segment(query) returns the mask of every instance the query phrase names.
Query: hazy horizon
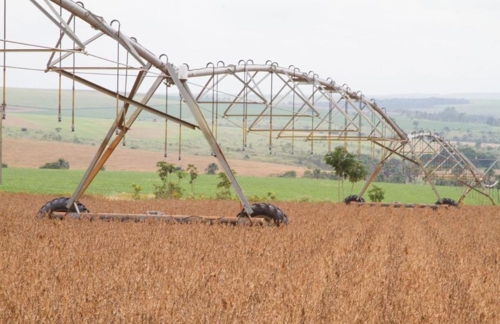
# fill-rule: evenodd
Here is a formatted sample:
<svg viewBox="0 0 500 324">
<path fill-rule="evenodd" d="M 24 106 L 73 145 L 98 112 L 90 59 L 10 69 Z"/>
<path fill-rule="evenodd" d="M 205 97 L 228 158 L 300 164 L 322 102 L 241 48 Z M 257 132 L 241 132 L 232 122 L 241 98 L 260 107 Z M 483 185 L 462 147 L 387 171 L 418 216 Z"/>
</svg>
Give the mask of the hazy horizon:
<svg viewBox="0 0 500 324">
<path fill-rule="evenodd" d="M 488 92 L 480 93 L 482 92 L 472 93 L 398 93 L 378 94 L 374 95 L 366 94 L 366 97 L 389 98 L 428 98 L 432 97 L 449 98 L 457 98 L 472 99 L 481 100 L 496 99 L 500 100 L 500 91 L 498 92 Z M 8 89 L 22 89 L 41 90 L 58 91 L 58 88 L 50 87 L 51 88 L 37 87 L 7 87 L 7 99 L 8 97 Z M 74 91 L 87 91 L 99 93 L 98 91 L 87 88 L 82 89 L 77 89 Z M 66 91 L 72 91 L 72 88 L 61 88 L 61 90 Z M 144 94 L 143 92 L 139 92 L 139 94 Z M 177 93 L 174 89 L 173 93 Z M 0 88 L 2 87 L 0 84 Z"/>
<path fill-rule="evenodd" d="M 498 78 L 500 74 L 500 32 L 500 2 L 493 0 L 439 0 L 404 1 L 390 0 L 377 1 L 359 0 L 336 2 L 313 0 L 307 3 L 300 1 L 271 1 L 255 0 L 251 4 L 225 0 L 204 1 L 194 0 L 170 2 L 147 0 L 136 2 L 85 0 L 85 8 L 102 17 L 108 22 L 118 18 L 123 33 L 137 38 L 138 42 L 157 55 L 165 52 L 175 65 L 188 63 L 191 68 L 205 67 L 208 62 L 224 61 L 226 65 L 235 64 L 240 60 L 252 59 L 256 64 L 272 60 L 285 67 L 293 64 L 305 72 L 312 71 L 324 80 L 330 77 L 339 84 L 348 84 L 351 89 L 375 96 L 478 93 L 500 93 Z M 7 8 L 7 40 L 55 46 L 60 31 L 29 0 L 9 2 Z M 8 68 L 7 87 L 28 86 L 33 88 L 57 87 L 57 76 Z M 37 60 L 30 54 L 7 53 L 7 66 L 44 69 L 48 57 L 47 53 Z M 77 31 L 82 31 L 84 23 L 77 24 Z M 16 48 L 15 44 L 7 44 L 7 48 Z"/>
</svg>

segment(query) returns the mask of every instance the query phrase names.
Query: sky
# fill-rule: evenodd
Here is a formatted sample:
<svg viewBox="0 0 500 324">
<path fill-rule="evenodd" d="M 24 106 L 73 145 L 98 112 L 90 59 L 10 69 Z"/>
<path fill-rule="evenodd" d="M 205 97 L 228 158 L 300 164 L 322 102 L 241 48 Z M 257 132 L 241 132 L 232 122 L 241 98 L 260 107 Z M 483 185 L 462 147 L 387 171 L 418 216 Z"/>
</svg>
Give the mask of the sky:
<svg viewBox="0 0 500 324">
<path fill-rule="evenodd" d="M 331 77 L 338 84 L 348 84 L 352 90 L 375 95 L 420 94 L 500 93 L 500 0 L 353 0 L 345 1 L 329 0 L 289 1 L 267 0 L 240 1 L 236 0 L 148 0 L 134 1 L 112 0 L 85 0 L 85 7 L 108 21 L 118 19 L 125 34 L 136 37 L 141 44 L 157 55 L 165 53 L 173 64 L 187 63 L 191 68 L 204 67 L 209 62 L 223 61 L 227 64 L 237 64 L 240 59 L 263 63 L 270 59 L 285 67 L 293 65 L 304 72 L 312 71 L 324 79 Z M 46 17 L 28 0 L 7 0 L 8 39 L 19 40 L 49 37 L 45 26 L 53 27 Z M 7 87 L 49 87 L 58 86 L 54 79 L 48 82 L 18 71 L 8 71 Z M 8 63 L 30 66 L 34 63 L 28 56 L 14 57 L 8 55 Z M 58 40 L 51 31 L 51 44 Z"/>
</svg>

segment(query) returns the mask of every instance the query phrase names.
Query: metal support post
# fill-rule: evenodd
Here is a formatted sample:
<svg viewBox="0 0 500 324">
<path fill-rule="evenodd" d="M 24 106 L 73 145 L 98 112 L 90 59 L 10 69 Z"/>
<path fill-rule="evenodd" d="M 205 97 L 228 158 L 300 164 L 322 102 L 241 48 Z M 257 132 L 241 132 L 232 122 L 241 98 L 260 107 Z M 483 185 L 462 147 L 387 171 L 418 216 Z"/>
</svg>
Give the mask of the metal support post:
<svg viewBox="0 0 500 324">
<path fill-rule="evenodd" d="M 0 185 L 2 185 L 3 179 L 3 124 L 3 114 L 4 104 L 2 104 L 2 106 L 0 108 Z M 5 88 L 5 85 L 3 85 L 3 88 Z"/>
<path fill-rule="evenodd" d="M 385 148 L 383 148 L 384 152 L 379 163 L 378 164 L 370 177 L 365 183 L 360 192 L 358 196 L 360 199 L 362 196 L 366 191 L 380 171 L 384 164 L 387 160 L 392 154 L 392 150 L 385 150 Z"/>
<path fill-rule="evenodd" d="M 474 186 L 464 183 L 464 184 L 467 188 L 465 189 L 463 194 L 460 196 L 457 202 L 458 204 L 462 204 L 465 198 L 471 191 L 475 191 L 484 196 L 488 198 L 492 204 L 492 205 L 496 205 L 496 204 L 492 197 L 488 194 L 484 192 L 485 189 L 482 183 L 476 183 L 476 185 Z M 483 190 L 484 191 L 479 190 L 477 187 L 477 186 L 481 186 Z"/>
<path fill-rule="evenodd" d="M 232 185 L 239 199 L 248 215 L 252 215 L 253 211 L 250 205 L 236 179 L 223 153 L 211 131 L 210 128 L 203 115 L 187 84 L 186 80 L 181 80 L 175 68 L 171 63 L 167 63 L 166 66 L 169 74 L 183 97 L 205 138 L 210 145 L 215 155 Z"/>
<path fill-rule="evenodd" d="M 141 101 L 141 104 L 135 105 L 136 109 L 132 114 L 126 124 L 124 113 L 128 107 L 128 103 L 127 101 L 117 119 L 121 131 L 109 146 L 106 148 L 111 138 L 116 127 L 117 122 L 114 121 L 107 135 L 86 172 L 72 196 L 68 201 L 67 207 L 70 208 L 74 202 L 78 200 L 113 152 L 139 115 L 143 108 L 154 94 L 156 90 L 163 80 L 164 76 L 159 76 L 148 92 Z M 136 85 L 129 96 L 130 99 L 136 95 L 136 90 L 142 81 L 143 77 L 138 77 Z M 168 114 L 167 117 L 171 117 Z M 187 125 L 191 125 L 188 122 Z"/>
<path fill-rule="evenodd" d="M 434 184 L 431 180 L 430 174 L 426 170 L 422 161 L 416 152 L 416 150 L 411 141 L 412 140 L 408 140 L 407 145 L 409 145 L 411 151 L 416 159 L 415 163 L 416 162 L 422 170 L 425 179 L 431 187 L 431 188 L 435 194 L 438 200 L 438 202 L 441 198 Z"/>
<path fill-rule="evenodd" d="M 6 101 L 6 29 L 7 25 L 6 24 L 6 20 L 7 0 L 4 0 L 4 8 L 3 39 L 4 37 L 3 44 L 3 73 L 2 96 L 2 104 L 0 108 L 0 185 L 2 185 L 3 179 L 3 121 L 5 117 Z"/>
</svg>

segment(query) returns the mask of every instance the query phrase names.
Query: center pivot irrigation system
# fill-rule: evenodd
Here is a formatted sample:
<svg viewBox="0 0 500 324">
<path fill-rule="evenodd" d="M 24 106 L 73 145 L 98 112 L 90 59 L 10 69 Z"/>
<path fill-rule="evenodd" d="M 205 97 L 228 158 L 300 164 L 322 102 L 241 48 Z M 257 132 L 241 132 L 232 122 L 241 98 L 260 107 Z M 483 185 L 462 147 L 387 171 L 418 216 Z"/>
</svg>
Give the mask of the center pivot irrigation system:
<svg viewBox="0 0 500 324">
<path fill-rule="evenodd" d="M 6 52 L 27 53 L 49 56 L 44 71 L 59 74 L 59 85 L 62 76 L 71 80 L 74 89 L 77 83 L 116 99 L 116 117 L 79 184 L 71 197 L 54 199 L 40 208 L 39 215 L 55 215 L 59 212 L 68 213 L 76 217 L 88 210 L 79 201 L 82 195 L 137 119 L 140 113 L 145 111 L 164 119 L 166 128 L 170 122 L 182 127 L 200 130 L 210 147 L 211 151 L 230 181 L 243 207 L 242 211 L 234 218 L 195 217 L 210 221 L 231 223 L 260 221 L 278 224 L 288 223 L 288 218 L 280 209 L 270 204 L 250 204 L 243 193 L 218 143 L 218 126 L 221 118 L 241 128 L 242 152 L 248 147 L 248 134 L 256 133 L 264 137 L 271 155 L 277 140 L 287 141 L 291 154 L 297 154 L 297 147 L 306 145 L 312 155 L 318 147 L 330 151 L 335 142 L 357 142 L 359 147 L 364 145 L 380 153 L 380 160 L 358 195 L 346 197 L 345 202 L 364 202 L 363 195 L 388 159 L 396 156 L 417 166 L 418 176 L 428 182 L 437 197 L 437 204 L 458 205 L 469 192 L 478 192 L 494 204 L 483 181 L 484 174 L 478 171 L 468 159 L 443 138 L 430 133 L 405 133 L 374 100 L 367 100 L 360 91 L 353 91 L 346 85 L 338 84 L 330 78 L 322 79 L 314 71 L 304 72 L 295 66 L 283 67 L 272 61 L 257 65 L 251 60 L 243 60 L 234 65 L 227 65 L 223 62 L 209 63 L 203 68 L 190 68 L 187 64 L 175 65 L 168 60 L 168 55 L 155 55 L 135 39 L 125 34 L 119 20 L 109 22 L 85 8 L 83 3 L 66 0 L 30 0 L 52 23 L 58 37 L 51 45 L 33 45 L 33 43 L 8 41 L 4 33 L 4 67 Z M 441 178 L 454 180 L 465 188 L 458 201 L 441 197 L 434 183 Z M 194 123 L 180 116 L 175 118 L 169 111 L 169 97 L 174 93 L 189 110 Z M 149 213 L 144 215 L 88 214 L 99 218 L 142 219 L 146 217 L 162 218 L 167 216 Z M 148 104 L 154 96 L 165 96 L 165 106 L 161 109 Z M 188 221 L 193 217 L 169 216 L 172 221 Z M 5 117 L 5 94 L 2 115 Z M 115 80 L 110 87 L 110 78 Z"/>
</svg>

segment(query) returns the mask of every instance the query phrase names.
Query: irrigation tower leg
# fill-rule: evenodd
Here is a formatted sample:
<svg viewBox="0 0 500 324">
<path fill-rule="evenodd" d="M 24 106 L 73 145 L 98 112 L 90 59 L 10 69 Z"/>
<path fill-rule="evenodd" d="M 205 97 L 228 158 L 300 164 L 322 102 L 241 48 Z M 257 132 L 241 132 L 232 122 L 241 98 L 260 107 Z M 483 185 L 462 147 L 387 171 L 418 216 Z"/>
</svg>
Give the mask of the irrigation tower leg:
<svg viewBox="0 0 500 324">
<path fill-rule="evenodd" d="M 239 199 L 248 215 L 252 215 L 253 211 L 241 188 L 238 183 L 227 161 L 201 111 L 199 106 L 191 92 L 187 84 L 186 80 L 180 80 L 177 72 L 172 64 L 167 63 L 166 67 L 171 77 L 188 106 L 195 120 L 207 141 L 210 145 L 215 155 L 232 185 Z"/>
<path fill-rule="evenodd" d="M 3 111 L 4 105 L 3 103 L 0 107 L 0 185 L 2 185 L 3 177 L 3 133 Z"/>
<path fill-rule="evenodd" d="M 462 204 L 465 198 L 471 191 L 475 191 L 484 196 L 488 198 L 492 204 L 492 205 L 496 205 L 495 201 L 493 199 L 489 194 L 485 192 L 486 190 L 482 183 L 477 183 L 473 186 L 465 183 L 463 184 L 467 187 L 464 191 L 464 192 L 460 197 L 458 201 L 459 204 Z M 476 187 L 480 186 L 483 190 L 481 191 Z"/>
<path fill-rule="evenodd" d="M 138 105 L 127 121 L 125 123 L 125 114 L 129 105 L 126 103 L 112 125 L 85 174 L 72 196 L 68 201 L 67 207 L 70 208 L 81 196 L 86 189 L 116 148 L 139 115 L 143 108 Z M 146 104 L 154 94 L 156 90 L 160 85 L 164 78 L 164 76 L 159 76 L 141 101 L 141 106 Z M 106 148 L 115 130 L 117 123 L 121 131 L 115 138 L 111 144 Z M 138 89 L 139 85 L 142 80 L 137 79 L 134 89 Z M 188 123 L 184 123 L 185 126 L 195 129 L 194 125 Z M 132 91 L 129 97 L 130 99 L 135 95 L 136 91 Z"/>
<path fill-rule="evenodd" d="M 358 197 L 361 198 L 362 196 L 366 191 L 380 171 L 384 164 L 387 160 L 392 154 L 393 152 L 389 150 L 384 149 L 384 153 L 380 161 L 377 165 L 375 169 L 372 173 L 369 179 L 366 181 L 359 194 Z"/>
<path fill-rule="evenodd" d="M 431 188 L 435 194 L 439 202 L 441 198 L 432 180 L 431 181 L 431 176 L 430 174 L 425 167 L 423 162 L 416 152 L 414 145 L 413 146 L 410 140 L 406 143 L 409 145 L 410 149 L 413 154 L 414 157 L 416 157 L 415 161 L 419 166 L 424 174 L 424 178 L 431 187 Z"/>
</svg>

